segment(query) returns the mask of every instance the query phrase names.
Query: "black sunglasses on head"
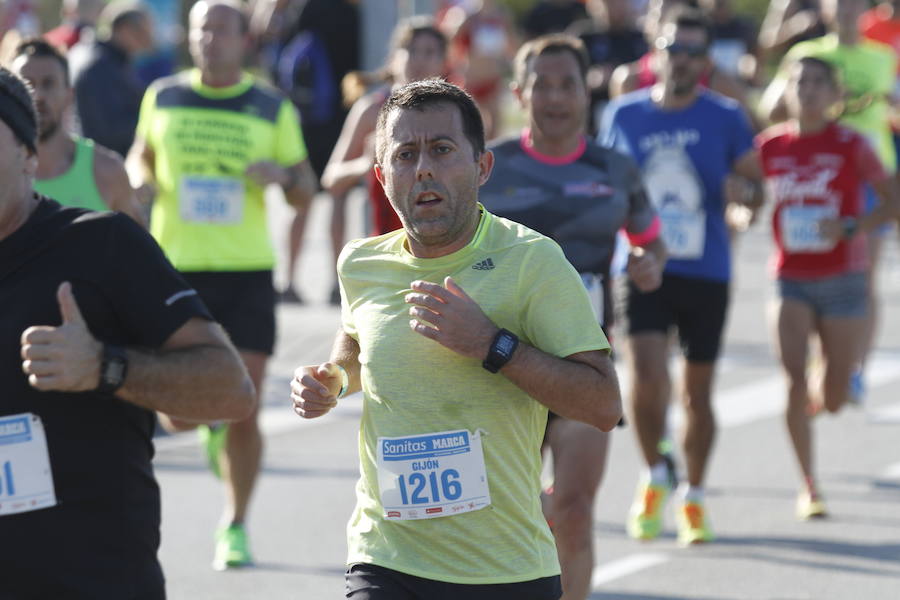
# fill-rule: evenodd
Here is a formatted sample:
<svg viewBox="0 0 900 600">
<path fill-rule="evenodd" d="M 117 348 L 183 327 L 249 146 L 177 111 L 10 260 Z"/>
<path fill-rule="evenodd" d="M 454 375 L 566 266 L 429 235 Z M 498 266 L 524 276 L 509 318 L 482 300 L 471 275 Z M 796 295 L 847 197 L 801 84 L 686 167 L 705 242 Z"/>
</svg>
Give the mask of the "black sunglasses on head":
<svg viewBox="0 0 900 600">
<path fill-rule="evenodd" d="M 661 38 L 656 43 L 656 49 L 667 51 L 670 55 L 681 54 L 685 54 L 692 58 L 705 57 L 708 53 L 708 46 L 704 44 L 697 44 L 681 43 L 676 41 L 672 41 Z"/>
</svg>

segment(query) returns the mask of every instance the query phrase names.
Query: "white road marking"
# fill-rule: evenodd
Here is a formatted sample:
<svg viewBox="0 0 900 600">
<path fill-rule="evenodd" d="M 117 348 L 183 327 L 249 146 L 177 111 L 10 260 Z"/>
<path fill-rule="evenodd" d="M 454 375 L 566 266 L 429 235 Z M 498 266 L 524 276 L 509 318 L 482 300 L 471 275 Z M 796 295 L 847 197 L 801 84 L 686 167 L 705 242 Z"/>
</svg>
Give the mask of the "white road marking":
<svg viewBox="0 0 900 600">
<path fill-rule="evenodd" d="M 900 463 L 895 463 L 887 468 L 882 474 L 882 479 L 900 480 Z"/>
<path fill-rule="evenodd" d="M 671 559 L 668 555 L 660 553 L 641 553 L 627 556 L 623 558 L 604 565 L 598 565 L 594 570 L 591 582 L 593 590 L 597 590 L 603 585 L 612 581 L 651 567 L 664 563 Z"/>
<path fill-rule="evenodd" d="M 900 424 L 900 403 L 896 404 L 890 406 L 870 410 L 868 416 L 868 422 L 875 424 Z"/>
<path fill-rule="evenodd" d="M 720 384 L 715 391 L 713 400 L 719 427 L 723 429 L 745 425 L 764 419 L 782 415 L 786 400 L 786 382 L 783 375 L 772 375 L 748 384 L 731 387 L 723 387 L 727 382 L 727 371 L 720 364 L 718 379 Z M 869 390 L 900 380 L 900 358 L 893 354 L 875 353 L 866 368 L 866 384 Z M 875 423 L 900 423 L 900 403 L 885 408 L 871 409 L 868 420 Z M 672 430 L 678 430 L 683 423 L 683 411 L 677 402 L 673 402 L 669 417 L 669 425 Z M 618 371 L 622 395 L 627 397 L 631 379 L 630 374 L 624 368 Z M 677 371 L 673 368 L 671 372 L 673 376 L 673 390 L 678 390 Z"/>
</svg>

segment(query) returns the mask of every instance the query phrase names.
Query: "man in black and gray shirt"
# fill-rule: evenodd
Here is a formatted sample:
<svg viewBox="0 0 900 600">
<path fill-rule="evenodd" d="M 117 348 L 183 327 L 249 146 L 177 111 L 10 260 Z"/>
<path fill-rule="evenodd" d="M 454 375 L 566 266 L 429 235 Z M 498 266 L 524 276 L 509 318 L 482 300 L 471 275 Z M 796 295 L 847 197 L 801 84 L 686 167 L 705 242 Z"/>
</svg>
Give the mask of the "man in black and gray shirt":
<svg viewBox="0 0 900 600">
<path fill-rule="evenodd" d="M 530 122 L 519 137 L 494 143 L 495 166 L 489 181 L 481 188 L 480 199 L 489 211 L 529 226 L 559 243 L 569 261 L 580 272 L 596 306 L 598 320 L 608 329 L 613 318 L 609 279 L 610 267 L 619 230 L 624 230 L 633 248 L 628 259 L 627 274 L 639 289 L 649 291 L 659 286 L 666 253 L 660 235 L 660 221 L 644 190 L 638 168 L 630 158 L 595 144 L 584 136 L 590 100 L 585 76 L 589 62 L 583 44 L 575 37 L 555 35 L 535 39 L 522 47 L 515 61 L 515 93 Z M 549 422 L 546 440 L 553 452 L 555 478 L 553 492 L 547 496 L 546 513 L 554 528 L 561 565 L 565 600 L 584 600 L 589 593 L 593 559 L 591 539 L 593 500 L 602 477 L 608 435 L 590 426 L 556 416 Z"/>
</svg>

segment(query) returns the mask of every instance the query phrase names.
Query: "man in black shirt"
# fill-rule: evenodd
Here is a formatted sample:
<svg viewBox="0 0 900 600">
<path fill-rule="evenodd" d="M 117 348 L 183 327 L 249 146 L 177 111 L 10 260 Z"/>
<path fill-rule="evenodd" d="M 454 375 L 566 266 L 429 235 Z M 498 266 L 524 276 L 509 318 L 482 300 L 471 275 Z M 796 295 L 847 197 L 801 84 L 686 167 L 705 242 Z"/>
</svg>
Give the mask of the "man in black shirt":
<svg viewBox="0 0 900 600">
<path fill-rule="evenodd" d="M 162 573 L 156 557 L 159 542 L 160 494 L 152 472 L 154 410 L 193 420 L 244 418 L 253 408 L 253 386 L 233 346 L 192 289 L 185 284 L 149 235 L 125 215 L 66 208 L 33 192 L 32 182 L 37 166 L 36 143 L 37 121 L 33 102 L 25 82 L 0 67 L 0 273 L 0 458 L 0 558 L 3 598 L 103 598 L 159 600 L 165 597 Z"/>
</svg>

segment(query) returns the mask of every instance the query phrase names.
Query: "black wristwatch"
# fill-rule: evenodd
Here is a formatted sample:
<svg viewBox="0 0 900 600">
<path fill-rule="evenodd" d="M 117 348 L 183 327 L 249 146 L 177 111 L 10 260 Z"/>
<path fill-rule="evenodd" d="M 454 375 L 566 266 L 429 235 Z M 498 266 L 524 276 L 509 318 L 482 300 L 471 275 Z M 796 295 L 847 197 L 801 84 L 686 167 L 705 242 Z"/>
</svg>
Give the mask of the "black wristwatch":
<svg viewBox="0 0 900 600">
<path fill-rule="evenodd" d="M 123 384 L 127 375 L 128 365 L 128 360 L 125 348 L 120 346 L 104 343 L 100 371 L 100 376 L 98 386 L 95 391 L 98 393 L 110 395 L 116 392 Z"/>
<path fill-rule="evenodd" d="M 497 373 L 512 357 L 519 343 L 519 339 L 516 335 L 505 329 L 500 329 L 494 338 L 489 350 L 487 357 L 483 361 L 482 366 L 491 373 Z"/>
</svg>

